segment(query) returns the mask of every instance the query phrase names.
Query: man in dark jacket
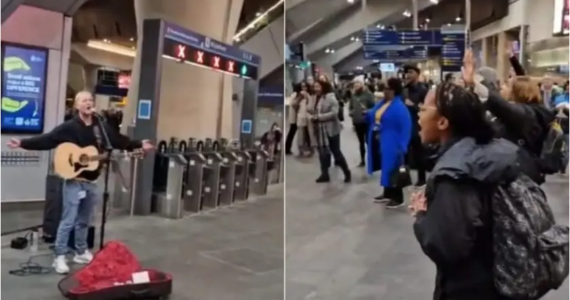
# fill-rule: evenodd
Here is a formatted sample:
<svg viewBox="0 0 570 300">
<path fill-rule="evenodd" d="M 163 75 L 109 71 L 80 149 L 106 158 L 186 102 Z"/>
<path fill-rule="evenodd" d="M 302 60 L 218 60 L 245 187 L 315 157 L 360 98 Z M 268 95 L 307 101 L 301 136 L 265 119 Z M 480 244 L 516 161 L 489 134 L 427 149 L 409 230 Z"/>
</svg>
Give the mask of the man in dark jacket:
<svg viewBox="0 0 570 300">
<path fill-rule="evenodd" d="M 414 66 L 405 66 L 404 69 L 408 82 L 405 87 L 404 95 L 406 98 L 405 102 L 409 109 L 412 120 L 412 136 L 408 153 L 408 162 L 418 171 L 418 180 L 415 186 L 421 186 L 425 185 L 426 179 L 426 172 L 425 159 L 426 159 L 421 141 L 418 133 L 420 129 L 417 122 L 418 120 L 419 105 L 423 103 L 428 91 L 428 87 L 423 83 L 419 81 L 420 69 Z"/>
<path fill-rule="evenodd" d="M 375 106 L 374 96 L 371 92 L 364 88 L 364 83 L 360 80 L 356 79 L 353 85 L 353 89 L 352 96 L 349 103 L 349 108 L 350 114 L 359 143 L 360 156 L 361 160 L 360 167 L 365 167 L 365 143 L 367 139 L 368 129 L 368 124 L 366 118 L 366 112 Z"/>
</svg>

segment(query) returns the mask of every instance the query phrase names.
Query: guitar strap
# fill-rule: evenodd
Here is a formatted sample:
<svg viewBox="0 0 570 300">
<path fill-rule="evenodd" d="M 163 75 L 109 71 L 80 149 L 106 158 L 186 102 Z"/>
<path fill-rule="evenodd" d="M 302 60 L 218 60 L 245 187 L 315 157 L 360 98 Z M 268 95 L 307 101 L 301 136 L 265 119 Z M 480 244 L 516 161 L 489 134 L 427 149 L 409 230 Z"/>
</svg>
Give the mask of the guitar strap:
<svg viewBox="0 0 570 300">
<path fill-rule="evenodd" d="M 100 126 L 98 123 L 97 125 L 93 127 L 94 133 L 96 140 L 97 144 L 97 148 L 101 151 L 104 149 L 102 143 L 102 139 Z"/>
</svg>

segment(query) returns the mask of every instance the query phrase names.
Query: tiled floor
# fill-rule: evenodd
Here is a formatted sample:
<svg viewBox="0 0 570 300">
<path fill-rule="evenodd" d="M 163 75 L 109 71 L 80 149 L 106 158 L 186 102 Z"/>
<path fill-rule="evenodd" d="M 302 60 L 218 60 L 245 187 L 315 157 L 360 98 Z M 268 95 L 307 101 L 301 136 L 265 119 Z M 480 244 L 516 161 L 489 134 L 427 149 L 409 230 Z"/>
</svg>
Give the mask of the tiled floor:
<svg viewBox="0 0 570 300">
<path fill-rule="evenodd" d="M 144 267 L 155 268 L 173 274 L 174 280 L 174 290 L 171 300 L 283 300 L 283 185 L 271 186 L 269 195 L 230 207 L 175 221 L 151 217 L 117 217 L 110 221 L 108 227 L 108 239 L 116 239 L 124 242 L 137 254 Z M 2 248 L 2 280 L 1 287 L 3 296 L 12 300 L 50 300 L 63 299 L 56 286 L 61 277 L 55 274 L 20 277 L 8 275 L 8 270 L 15 269 L 30 256 L 29 252 Z M 35 260 L 45 266 L 51 265 L 51 257 L 45 256 Z"/>
<path fill-rule="evenodd" d="M 320 185 L 314 183 L 319 171 L 316 159 L 302 160 L 288 156 L 286 164 L 286 200 L 286 300 L 400 300 L 427 300 L 433 290 L 435 275 L 434 266 L 419 248 L 412 231 L 412 219 L 404 207 L 397 210 L 385 210 L 383 206 L 372 203 L 372 198 L 381 193 L 377 177 L 367 178 L 362 169 L 353 168 L 354 182 L 348 185 L 342 183 L 342 172 L 334 170 L 333 183 Z M 551 204 L 560 222 L 568 224 L 568 178 L 552 177 L 545 186 Z M 345 127 L 341 138 L 344 154 L 351 165 L 355 166 L 359 163 L 357 140 L 349 125 Z M 557 300 L 568 299 L 568 282 L 561 289 L 547 295 L 546 300 Z"/>
</svg>

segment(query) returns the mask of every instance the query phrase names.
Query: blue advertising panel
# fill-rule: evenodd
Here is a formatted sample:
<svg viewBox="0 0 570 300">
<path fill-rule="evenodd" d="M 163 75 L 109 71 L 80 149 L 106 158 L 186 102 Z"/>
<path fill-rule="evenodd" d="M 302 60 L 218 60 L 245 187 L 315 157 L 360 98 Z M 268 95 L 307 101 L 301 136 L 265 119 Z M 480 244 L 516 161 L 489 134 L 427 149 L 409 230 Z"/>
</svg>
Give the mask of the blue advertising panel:
<svg viewBox="0 0 570 300">
<path fill-rule="evenodd" d="M 275 105 L 284 104 L 284 97 L 283 86 L 270 86 L 268 87 L 260 87 L 258 91 L 258 104 L 265 105 Z"/>
<path fill-rule="evenodd" d="M 389 50 L 373 51 L 375 50 L 364 45 L 364 55 L 365 59 L 369 59 L 374 60 L 391 62 L 405 60 L 422 60 L 427 59 L 428 55 L 427 47 L 414 47 L 405 49 L 397 50 Z"/>
<path fill-rule="evenodd" d="M 363 44 L 366 45 L 405 46 L 432 46 L 441 44 L 441 34 L 439 30 L 410 30 L 396 31 L 371 29 L 372 30 L 365 30 L 363 38 Z"/>
<path fill-rule="evenodd" d="M 465 43 L 466 37 L 465 32 L 452 31 L 448 32 L 442 31 L 442 38 L 441 63 L 441 72 L 460 72 L 463 65 L 463 59 L 465 51 Z"/>
<path fill-rule="evenodd" d="M 261 62 L 261 57 L 253 53 L 242 50 L 238 47 L 232 46 L 181 27 L 175 24 L 164 22 L 164 30 L 163 34 L 164 38 L 163 55 L 178 60 L 182 60 L 190 63 L 199 65 L 214 70 L 229 73 L 238 76 L 257 80 L 259 67 Z"/>
<path fill-rule="evenodd" d="M 45 95 L 47 71 L 48 50 L 44 49 L 25 46 L 2 42 L 2 106 L 1 123 L 2 133 L 26 133 L 30 134 L 43 132 L 44 122 Z"/>
</svg>

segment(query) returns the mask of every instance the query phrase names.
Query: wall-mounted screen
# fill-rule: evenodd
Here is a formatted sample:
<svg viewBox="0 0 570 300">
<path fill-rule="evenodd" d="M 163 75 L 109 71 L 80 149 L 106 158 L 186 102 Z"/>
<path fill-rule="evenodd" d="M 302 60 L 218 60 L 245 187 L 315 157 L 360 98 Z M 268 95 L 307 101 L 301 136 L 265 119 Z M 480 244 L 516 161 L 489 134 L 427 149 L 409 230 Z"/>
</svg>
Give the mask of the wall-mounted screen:
<svg viewBox="0 0 570 300">
<path fill-rule="evenodd" d="M 2 109 L 1 120 L 1 133 L 28 134 L 42 133 L 44 126 L 45 93 L 47 76 L 48 50 L 46 49 L 32 47 L 2 42 L 2 82 L 1 89 L 2 93 L 1 105 Z"/>
<path fill-rule="evenodd" d="M 555 0 L 554 10 L 553 27 L 553 34 L 558 35 L 568 35 L 570 30 L 570 17 L 569 13 L 570 9 L 569 0 Z"/>
</svg>

